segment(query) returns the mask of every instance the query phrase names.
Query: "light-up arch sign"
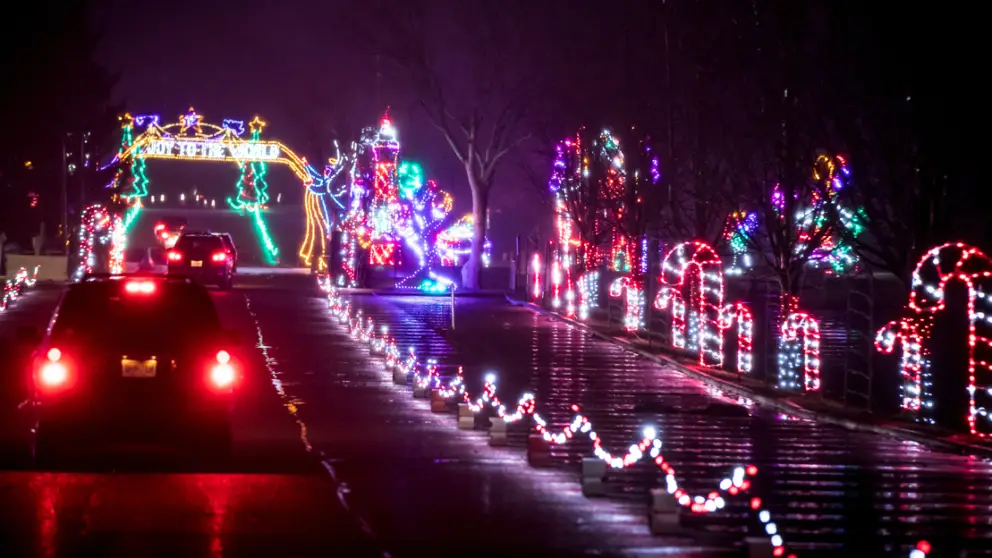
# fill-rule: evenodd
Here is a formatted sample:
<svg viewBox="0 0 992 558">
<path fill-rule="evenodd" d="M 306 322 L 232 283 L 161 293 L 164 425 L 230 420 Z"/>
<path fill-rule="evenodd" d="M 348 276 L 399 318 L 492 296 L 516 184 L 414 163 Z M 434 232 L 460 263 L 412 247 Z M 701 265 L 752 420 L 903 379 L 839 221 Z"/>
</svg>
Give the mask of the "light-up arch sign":
<svg viewBox="0 0 992 558">
<path fill-rule="evenodd" d="M 132 223 L 142 205 L 141 200 L 148 195 L 148 179 L 145 173 L 145 160 L 150 159 L 226 162 L 237 165 L 241 171 L 236 187 L 238 192 L 227 200 L 231 207 L 253 217 L 259 239 L 271 261 L 275 261 L 279 251 L 268 234 L 262 212 L 269 199 L 265 177 L 267 165 L 272 163 L 287 165 L 305 186 L 306 237 L 300 255 L 306 265 L 310 265 L 316 244 L 320 240 L 320 265 L 324 266 L 326 246 L 323 241 L 329 231 L 332 207 L 344 208 L 340 199 L 346 194 L 341 188 L 332 191 L 331 184 L 341 169 L 337 159 L 330 159 L 323 172 L 318 172 L 307 161 L 281 142 L 261 139 L 261 132 L 267 124 L 257 116 L 246 125 L 242 120 L 226 119 L 219 125 L 207 123 L 192 107 L 174 122 L 164 125 L 158 115 L 121 116 L 123 139 L 115 161 L 119 169 L 113 183 L 123 197 L 131 203 L 125 218 L 126 225 Z"/>
</svg>

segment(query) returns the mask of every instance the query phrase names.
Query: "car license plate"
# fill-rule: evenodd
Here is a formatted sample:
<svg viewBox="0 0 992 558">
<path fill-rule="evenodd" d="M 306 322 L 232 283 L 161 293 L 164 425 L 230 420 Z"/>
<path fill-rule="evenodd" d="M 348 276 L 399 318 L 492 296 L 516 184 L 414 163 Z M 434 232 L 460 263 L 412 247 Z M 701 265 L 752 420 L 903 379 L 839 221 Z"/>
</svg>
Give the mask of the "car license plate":
<svg viewBox="0 0 992 558">
<path fill-rule="evenodd" d="M 192 268 L 193 267 L 202 267 L 203 263 L 202 261 L 198 260 L 194 260 L 190 262 Z"/>
<path fill-rule="evenodd" d="M 123 377 L 136 378 L 151 378 L 156 376 L 156 367 L 157 363 L 155 359 L 145 360 L 143 361 L 126 358 L 122 360 L 122 373 Z"/>
</svg>

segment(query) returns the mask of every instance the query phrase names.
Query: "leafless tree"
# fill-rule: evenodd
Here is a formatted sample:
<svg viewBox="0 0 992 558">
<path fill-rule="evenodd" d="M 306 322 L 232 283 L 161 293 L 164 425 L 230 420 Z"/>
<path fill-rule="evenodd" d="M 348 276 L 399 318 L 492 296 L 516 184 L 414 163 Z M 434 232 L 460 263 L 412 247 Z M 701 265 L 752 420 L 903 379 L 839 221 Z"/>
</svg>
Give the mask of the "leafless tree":
<svg viewBox="0 0 992 558">
<path fill-rule="evenodd" d="M 528 3 L 515 1 L 479 0 L 472 2 L 445 4 L 443 13 L 428 2 L 408 2 L 402 8 L 395 3 L 386 3 L 375 43 L 380 53 L 400 66 L 415 83 L 419 103 L 439 131 L 462 166 L 472 193 L 475 230 L 472 252 L 467 265 L 466 288 L 478 288 L 482 249 L 485 242 L 490 193 L 496 182 L 496 173 L 505 156 L 529 137 L 523 128 L 535 76 L 527 71 L 527 57 L 534 54 L 527 49 L 522 14 Z M 438 35 L 446 37 L 446 45 L 459 44 L 458 52 L 439 48 L 432 39 Z"/>
<path fill-rule="evenodd" d="M 726 126 L 735 128 L 742 148 L 728 153 L 740 178 L 732 198 L 738 209 L 757 212 L 759 224 L 757 230 L 747 237 L 751 250 L 757 254 L 758 266 L 778 280 L 783 304 L 797 301 L 809 262 L 839 230 L 836 204 L 813 201 L 827 199 L 830 186 L 822 173 L 818 180 L 812 176 L 817 155 L 829 153 L 826 147 L 832 140 L 830 117 L 823 110 L 822 101 L 828 79 L 817 65 L 816 54 L 819 34 L 808 31 L 812 9 L 798 4 L 776 5 L 773 11 L 769 3 L 755 0 L 749 10 L 740 17 L 739 82 L 733 92 L 753 109 Z"/>
</svg>

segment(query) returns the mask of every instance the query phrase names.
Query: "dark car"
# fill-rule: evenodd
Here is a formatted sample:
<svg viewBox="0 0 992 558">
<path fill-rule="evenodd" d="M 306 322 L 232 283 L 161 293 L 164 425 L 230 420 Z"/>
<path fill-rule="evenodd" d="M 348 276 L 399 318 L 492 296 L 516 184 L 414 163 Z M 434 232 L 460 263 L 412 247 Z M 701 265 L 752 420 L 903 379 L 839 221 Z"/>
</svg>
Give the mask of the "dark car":
<svg viewBox="0 0 992 558">
<path fill-rule="evenodd" d="M 229 255 L 232 260 L 232 268 L 235 273 L 237 271 L 238 257 L 238 253 L 232 237 L 229 233 L 212 233 L 221 238 L 224 243 Z"/>
<path fill-rule="evenodd" d="M 222 329 L 218 315 L 207 289 L 188 280 L 156 276 L 120 276 L 97 279 L 90 278 L 69 287 L 61 300 L 46 334 L 31 341 L 37 343 L 33 358 L 33 408 L 36 412 L 35 457 L 43 465 L 55 462 L 79 450 L 132 444 L 173 446 L 178 441 L 199 456 L 229 456 L 231 441 L 229 416 L 241 374 L 233 334 Z"/>
<path fill-rule="evenodd" d="M 168 273 L 187 276 L 205 284 L 211 284 L 216 285 L 223 289 L 230 289 L 233 283 L 234 267 L 233 259 L 229 254 L 224 242 L 219 236 L 209 233 L 184 233 L 179 239 L 174 247 L 167 252 L 168 265 Z"/>
</svg>

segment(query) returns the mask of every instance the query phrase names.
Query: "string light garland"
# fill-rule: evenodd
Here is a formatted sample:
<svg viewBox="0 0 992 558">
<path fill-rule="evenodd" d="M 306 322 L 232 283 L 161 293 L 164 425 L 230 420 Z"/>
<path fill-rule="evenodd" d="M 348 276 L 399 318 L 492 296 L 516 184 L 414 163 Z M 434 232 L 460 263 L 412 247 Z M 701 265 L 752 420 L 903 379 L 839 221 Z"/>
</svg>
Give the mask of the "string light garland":
<svg viewBox="0 0 992 558">
<path fill-rule="evenodd" d="M 934 406 L 926 371 L 929 365 L 925 346 L 931 335 L 934 317 L 946 308 L 946 288 L 951 281 L 959 281 L 967 288 L 968 348 L 967 389 L 969 401 L 966 417 L 971 434 L 983 438 L 992 434 L 992 393 L 992 317 L 992 309 L 989 292 L 982 286 L 990 283 L 992 276 L 992 260 L 978 248 L 960 242 L 943 244 L 933 248 L 919 260 L 913 272 L 908 307 L 913 316 L 885 325 L 876 335 L 876 349 L 891 354 L 897 341 L 901 344 L 900 372 L 903 379 L 903 408 L 918 415 Z"/>
<path fill-rule="evenodd" d="M 350 335 L 360 342 L 367 342 L 373 355 L 383 346 L 387 347 L 384 356 L 387 368 L 397 368 L 403 376 L 412 375 L 414 385 L 422 389 L 427 388 L 436 389 L 439 396 L 445 399 L 461 398 L 473 414 L 490 413 L 508 423 L 518 423 L 530 416 L 533 429 L 548 443 L 558 445 L 567 443 L 580 434 L 587 436 L 592 445 L 594 455 L 613 469 L 626 469 L 641 461 L 646 455 L 665 475 L 666 490 L 679 505 L 696 514 L 714 513 L 726 506 L 724 495 L 737 496 L 751 489 L 751 479 L 759 473 L 757 467 L 750 465 L 735 468 L 729 476 L 721 480 L 715 489 L 703 494 L 693 496 L 678 482 L 675 469 L 662 455 L 662 443 L 655 427 L 644 427 L 639 443 L 630 446 L 624 454 L 613 454 L 604 447 L 602 438 L 597 434 L 589 417 L 580 414 L 578 405 L 570 406 L 574 416 L 571 422 L 559 431 L 552 431 L 547 421 L 536 410 L 536 398 L 531 393 L 524 393 L 511 410 L 498 397 L 495 373 L 485 375 L 482 393 L 474 399 L 465 388 L 462 368 L 458 368 L 456 375 L 446 383 L 441 380 L 436 361 L 429 358 L 421 368 L 414 348 L 410 346 L 408 358 L 400 360 L 394 339 L 388 338 L 388 330 L 383 329 L 380 337 L 373 336 L 374 324 L 364 321 L 360 311 L 353 317 L 348 317 L 350 312 L 340 293 L 331 286 L 328 306 L 339 322 L 347 323 Z M 772 543 L 775 556 L 784 556 L 784 542 L 765 512 L 759 515 Z M 752 499 L 750 506 L 756 512 L 760 510 L 760 499 Z"/>
</svg>

